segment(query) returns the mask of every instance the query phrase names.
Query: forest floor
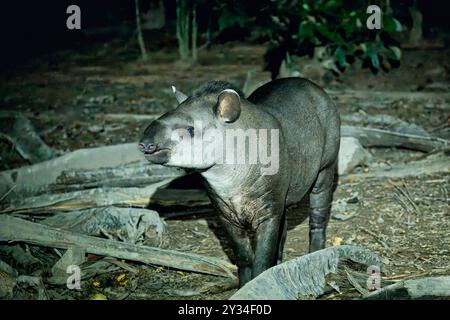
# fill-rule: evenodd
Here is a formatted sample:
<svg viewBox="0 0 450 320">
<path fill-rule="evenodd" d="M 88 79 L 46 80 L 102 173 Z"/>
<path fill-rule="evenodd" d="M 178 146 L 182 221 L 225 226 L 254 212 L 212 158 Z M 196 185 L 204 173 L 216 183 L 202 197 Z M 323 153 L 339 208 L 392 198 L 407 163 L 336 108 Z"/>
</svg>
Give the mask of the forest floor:
<svg viewBox="0 0 450 320">
<path fill-rule="evenodd" d="M 30 119 L 45 142 L 59 154 L 83 148 L 137 141 L 148 123 L 141 121 L 113 121 L 105 119 L 104 114 L 160 114 L 177 106 L 169 86 L 173 85 L 185 92 L 189 92 L 207 80 L 220 79 L 232 82 L 242 87 L 250 74 L 258 81 L 269 80 L 269 75 L 261 70 L 264 47 L 239 44 L 218 45 L 207 51 L 200 51 L 200 61 L 194 65 L 186 65 L 176 62 L 177 57 L 175 48 L 150 51 L 148 62 L 136 61 L 136 52 L 117 43 L 111 43 L 77 51 L 65 51 L 39 58 L 0 76 L 0 102 L 2 110 L 21 111 Z M 395 280 L 434 275 L 450 274 L 450 213 L 449 204 L 450 171 L 444 174 L 415 176 L 399 179 L 340 179 L 334 198 L 334 202 L 345 199 L 347 213 L 356 213 L 355 217 L 346 221 L 331 220 L 329 224 L 327 246 L 339 244 L 356 244 L 372 249 L 382 257 L 386 265 L 385 278 Z M 48 296 L 55 299 L 86 299 L 96 293 L 102 293 L 111 300 L 130 289 L 114 280 L 125 272 L 129 285 L 134 284 L 134 290 L 127 295 L 127 299 L 226 299 L 236 290 L 211 289 L 211 285 L 224 280 L 216 277 L 132 263 L 140 272 L 119 271 L 93 278 L 77 293 L 62 287 L 47 287 Z M 448 92 L 450 87 L 450 49 L 433 50 L 408 50 L 404 52 L 401 66 L 388 72 L 382 71 L 375 75 L 355 64 L 341 76 L 323 83 L 326 89 L 343 90 L 400 92 L 405 95 L 415 92 Z M 170 238 L 164 247 L 230 259 L 231 253 L 215 213 L 211 212 L 167 220 Z M 373 105 L 363 107 L 356 102 L 338 103 L 342 115 L 362 110 L 370 114 L 388 114 L 418 125 L 435 135 L 446 139 L 450 138 L 449 122 L 450 108 L 448 101 L 424 103 L 404 103 L 400 97 L 390 107 Z M 308 223 L 304 219 L 306 206 L 301 205 L 288 211 L 288 234 L 284 254 L 285 261 L 308 253 Z M 369 150 L 374 158 L 365 170 L 371 170 L 371 166 L 403 164 L 422 153 L 390 148 Z M 1 171 L 28 164 L 7 143 L 0 140 Z M 406 210 L 394 195 L 397 187 L 407 189 L 418 210 L 412 211 Z M 16 298 L 28 297 L 25 292 L 18 292 Z"/>
</svg>

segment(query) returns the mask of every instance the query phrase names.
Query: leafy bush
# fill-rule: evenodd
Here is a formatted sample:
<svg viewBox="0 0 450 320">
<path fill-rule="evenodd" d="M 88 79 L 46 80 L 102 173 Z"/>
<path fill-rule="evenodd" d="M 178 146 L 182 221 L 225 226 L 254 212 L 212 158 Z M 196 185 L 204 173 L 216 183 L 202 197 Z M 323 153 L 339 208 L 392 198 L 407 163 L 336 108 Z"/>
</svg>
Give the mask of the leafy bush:
<svg viewBox="0 0 450 320">
<path fill-rule="evenodd" d="M 325 47 L 329 55 L 333 57 L 332 70 L 341 71 L 356 59 L 361 59 L 365 66 L 369 66 L 375 71 L 381 68 L 387 69 L 398 64 L 401 57 L 401 51 L 397 43 L 393 38 L 394 34 L 402 30 L 402 24 L 394 17 L 394 12 L 388 1 L 381 7 L 383 23 L 382 30 L 370 30 L 366 27 L 368 0 L 305 0 L 301 1 L 289 0 L 261 0 L 256 3 L 232 0 L 228 0 L 216 5 L 216 10 L 220 13 L 219 24 L 221 30 L 238 25 L 243 28 L 250 28 L 255 39 L 269 41 L 267 58 L 284 59 L 287 54 L 312 55 L 315 47 Z"/>
</svg>

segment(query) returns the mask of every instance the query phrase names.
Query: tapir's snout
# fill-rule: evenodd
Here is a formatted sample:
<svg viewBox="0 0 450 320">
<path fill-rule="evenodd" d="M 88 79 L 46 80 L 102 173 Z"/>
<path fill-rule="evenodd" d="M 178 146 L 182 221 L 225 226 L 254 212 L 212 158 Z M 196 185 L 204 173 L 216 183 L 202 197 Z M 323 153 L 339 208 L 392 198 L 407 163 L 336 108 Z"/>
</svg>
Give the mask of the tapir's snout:
<svg viewBox="0 0 450 320">
<path fill-rule="evenodd" d="M 146 159 L 155 164 L 165 164 L 169 160 L 170 154 L 170 150 L 167 148 L 160 148 L 154 143 L 149 143 L 144 139 L 139 143 L 138 148 L 139 150 L 144 153 Z"/>
<path fill-rule="evenodd" d="M 145 130 L 139 142 L 138 147 L 139 150 L 146 155 L 151 155 L 158 151 L 161 147 L 162 140 L 164 140 L 162 136 L 165 131 L 165 127 L 158 121 L 153 121 Z"/>
<path fill-rule="evenodd" d="M 170 158 L 170 144 L 166 141 L 165 136 L 167 131 L 165 126 L 158 121 L 154 121 L 145 131 L 143 136 L 139 142 L 138 149 L 144 154 L 146 159 L 152 163 L 157 164 L 164 164 L 168 162 Z"/>
<path fill-rule="evenodd" d="M 138 149 L 145 154 L 153 154 L 157 149 L 157 145 L 153 143 L 146 142 L 145 140 L 144 140 L 140 142 L 138 146 Z"/>
</svg>

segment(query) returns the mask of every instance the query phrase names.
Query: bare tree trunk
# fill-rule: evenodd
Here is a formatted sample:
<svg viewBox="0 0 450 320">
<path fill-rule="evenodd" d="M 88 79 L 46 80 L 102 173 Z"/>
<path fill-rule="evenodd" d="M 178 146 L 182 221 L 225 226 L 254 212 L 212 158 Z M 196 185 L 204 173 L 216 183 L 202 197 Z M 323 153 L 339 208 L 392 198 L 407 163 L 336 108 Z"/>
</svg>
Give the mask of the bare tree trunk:
<svg viewBox="0 0 450 320">
<path fill-rule="evenodd" d="M 0 237 L 6 241 L 25 242 L 41 246 L 65 249 L 72 247 L 83 247 L 87 253 L 104 256 L 109 256 L 132 261 L 136 261 L 148 264 L 159 265 L 177 269 L 234 278 L 235 266 L 228 262 L 218 258 L 205 256 L 193 253 L 162 249 L 154 247 L 135 245 L 128 243 L 88 236 L 32 222 L 6 215 L 0 215 Z"/>
<path fill-rule="evenodd" d="M 197 61 L 198 56 L 197 43 L 197 35 L 198 31 L 197 20 L 196 8 L 195 3 L 192 12 L 192 34 L 191 38 L 192 44 L 192 57 L 194 62 Z"/>
<path fill-rule="evenodd" d="M 413 6 L 409 8 L 409 10 L 413 23 L 412 27 L 410 31 L 409 40 L 410 44 L 414 46 L 418 46 L 420 43 L 422 39 L 422 26 L 423 18 L 422 13 L 418 10 L 417 5 L 415 0 Z"/>
<path fill-rule="evenodd" d="M 148 58 L 143 37 L 143 35 L 141 25 L 141 21 L 139 5 L 139 0 L 135 0 L 136 19 L 137 31 L 137 36 L 140 49 L 142 58 L 145 61 L 149 60 L 148 59 Z"/>
<path fill-rule="evenodd" d="M 189 55 L 189 35 L 188 31 L 189 23 L 186 0 L 177 0 L 177 6 L 176 10 L 177 16 L 177 30 L 176 30 L 178 42 L 180 56 L 181 60 L 187 60 Z"/>
</svg>

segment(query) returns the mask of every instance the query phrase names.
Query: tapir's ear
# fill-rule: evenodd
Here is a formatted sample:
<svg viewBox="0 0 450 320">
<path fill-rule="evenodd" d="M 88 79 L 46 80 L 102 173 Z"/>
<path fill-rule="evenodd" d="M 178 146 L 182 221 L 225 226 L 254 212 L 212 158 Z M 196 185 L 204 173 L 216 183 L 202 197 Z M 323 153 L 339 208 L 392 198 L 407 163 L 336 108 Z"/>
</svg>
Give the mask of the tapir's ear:
<svg viewBox="0 0 450 320">
<path fill-rule="evenodd" d="M 176 98 L 179 104 L 183 103 L 188 97 L 188 96 L 181 92 L 177 90 L 175 86 L 172 86 L 172 90 L 175 95 Z"/>
<path fill-rule="evenodd" d="M 227 123 L 231 123 L 235 121 L 239 118 L 241 112 L 240 101 L 240 97 L 238 93 L 234 90 L 230 89 L 224 89 L 219 95 L 216 108 L 216 116 L 222 120 Z"/>
</svg>

